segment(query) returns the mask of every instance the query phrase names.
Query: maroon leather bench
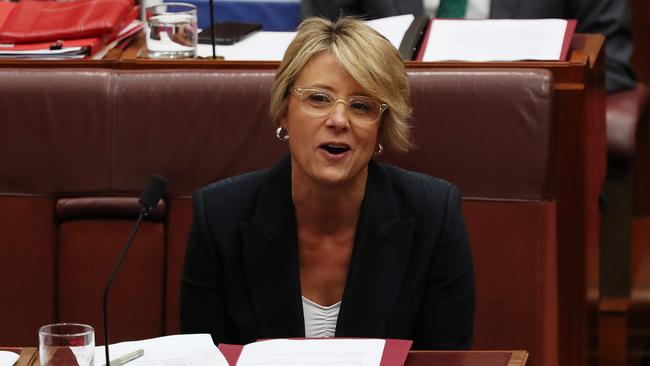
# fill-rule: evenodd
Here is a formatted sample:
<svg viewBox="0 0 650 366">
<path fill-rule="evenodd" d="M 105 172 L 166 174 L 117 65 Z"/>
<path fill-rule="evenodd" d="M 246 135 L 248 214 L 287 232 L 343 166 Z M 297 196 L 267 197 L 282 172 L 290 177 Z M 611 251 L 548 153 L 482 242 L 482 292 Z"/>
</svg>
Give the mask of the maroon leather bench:
<svg viewBox="0 0 650 366">
<path fill-rule="evenodd" d="M 273 126 L 267 116 L 269 87 L 274 75 L 271 71 L 211 70 L 149 71 L 2 69 L 0 73 L 0 273 L 0 294 L 0 344 L 35 346 L 39 325 L 61 321 L 87 322 L 96 327 L 97 343 L 102 344 L 101 299 L 104 285 L 137 214 L 136 197 L 149 175 L 156 172 L 170 179 L 169 192 L 156 214 L 142 226 L 112 290 L 110 304 L 111 342 L 179 332 L 178 307 L 180 273 L 184 258 L 185 242 L 191 219 L 191 193 L 199 187 L 225 177 L 269 166 L 287 152 L 286 145 L 275 139 Z M 416 149 L 406 154 L 384 154 L 381 159 L 406 168 L 445 178 L 457 184 L 464 193 L 463 205 L 475 262 L 477 290 L 475 345 L 477 349 L 527 349 L 530 353 L 530 365 L 557 365 L 558 333 L 556 251 L 556 212 L 551 163 L 552 140 L 552 75 L 546 71 L 520 69 L 426 70 L 410 70 Z"/>
</svg>

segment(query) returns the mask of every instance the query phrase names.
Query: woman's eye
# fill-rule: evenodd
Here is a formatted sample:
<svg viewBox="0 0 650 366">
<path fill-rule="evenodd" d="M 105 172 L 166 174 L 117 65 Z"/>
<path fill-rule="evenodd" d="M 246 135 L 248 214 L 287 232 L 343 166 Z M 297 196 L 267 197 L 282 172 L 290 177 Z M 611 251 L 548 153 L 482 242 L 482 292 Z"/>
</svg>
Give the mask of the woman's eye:
<svg viewBox="0 0 650 366">
<path fill-rule="evenodd" d="M 362 101 L 351 101 L 349 105 L 351 110 L 358 113 L 367 113 L 371 110 L 371 106 L 367 103 Z"/>
<path fill-rule="evenodd" d="M 330 98 L 327 94 L 321 93 L 313 93 L 308 95 L 308 100 L 313 103 L 324 104 L 332 103 L 331 102 L 331 96 Z"/>
</svg>

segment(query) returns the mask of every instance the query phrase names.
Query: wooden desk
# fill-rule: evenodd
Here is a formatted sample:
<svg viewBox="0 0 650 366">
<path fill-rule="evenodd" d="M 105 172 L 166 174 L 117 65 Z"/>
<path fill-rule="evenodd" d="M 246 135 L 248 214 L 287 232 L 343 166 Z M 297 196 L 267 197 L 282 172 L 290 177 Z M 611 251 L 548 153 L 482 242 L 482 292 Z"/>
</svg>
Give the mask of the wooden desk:
<svg viewBox="0 0 650 366">
<path fill-rule="evenodd" d="M 436 365 L 455 366 L 525 366 L 528 358 L 528 353 L 525 351 L 518 350 L 516 351 L 411 351 L 404 366 L 432 366 Z M 10 350 L 20 354 L 20 357 L 15 366 L 36 366 L 40 365 L 37 348 L 32 347 L 18 348 L 0 348 L 3 350 Z"/>
</svg>

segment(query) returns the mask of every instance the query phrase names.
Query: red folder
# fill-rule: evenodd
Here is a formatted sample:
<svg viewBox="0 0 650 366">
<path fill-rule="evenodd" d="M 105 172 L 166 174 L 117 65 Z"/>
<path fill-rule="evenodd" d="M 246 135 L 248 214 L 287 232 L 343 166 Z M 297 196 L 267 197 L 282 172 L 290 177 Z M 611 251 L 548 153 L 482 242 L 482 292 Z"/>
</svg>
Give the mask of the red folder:
<svg viewBox="0 0 650 366">
<path fill-rule="evenodd" d="M 129 37 L 141 30 L 143 26 L 141 22 L 134 22 L 138 16 L 138 8 L 134 7 L 124 19 L 124 22 L 129 22 L 124 26 L 117 28 L 115 32 L 100 37 L 63 40 L 54 40 L 46 42 L 25 43 L 6 45 L 0 45 L 0 58 L 7 57 L 30 57 L 53 58 L 66 58 L 64 51 L 79 47 L 85 48 L 72 54 L 75 55 L 92 56 L 101 50 L 108 44 L 114 41 L 124 39 Z M 23 54 L 15 53 L 17 52 L 24 52 Z M 35 51 L 30 53 L 24 51 Z"/>
<path fill-rule="evenodd" d="M 6 2 L 0 1 L 0 30 L 2 29 L 4 24 L 14 9 L 17 5 L 17 3 L 11 2 Z"/>
<path fill-rule="evenodd" d="M 103 37 L 125 27 L 125 20 L 133 7 L 132 2 L 128 0 L 75 0 L 62 2 L 58 1 L 21 1 L 13 9 L 0 29 L 0 43 L 30 43 L 74 39 Z"/>
<path fill-rule="evenodd" d="M 560 59 L 560 61 L 567 61 L 570 56 L 568 52 L 569 52 L 570 45 L 578 22 L 574 19 L 568 19 L 567 22 L 567 27 L 565 33 L 565 37 L 563 43 Z"/>
<path fill-rule="evenodd" d="M 405 364 L 412 342 L 411 340 L 387 339 L 386 340 L 380 366 L 402 366 Z M 230 366 L 235 366 L 243 348 L 242 345 L 225 344 L 221 343 L 218 347 L 226 359 Z"/>
</svg>

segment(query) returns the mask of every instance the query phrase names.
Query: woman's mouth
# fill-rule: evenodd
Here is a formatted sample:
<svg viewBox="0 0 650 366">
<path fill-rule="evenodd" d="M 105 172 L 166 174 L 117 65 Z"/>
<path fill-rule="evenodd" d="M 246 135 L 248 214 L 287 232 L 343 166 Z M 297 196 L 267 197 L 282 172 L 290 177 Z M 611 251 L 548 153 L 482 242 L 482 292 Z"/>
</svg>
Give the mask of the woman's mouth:
<svg viewBox="0 0 650 366">
<path fill-rule="evenodd" d="M 350 147 L 344 144 L 320 144 L 319 148 L 324 150 L 328 153 L 332 155 L 340 155 L 350 150 Z"/>
</svg>

